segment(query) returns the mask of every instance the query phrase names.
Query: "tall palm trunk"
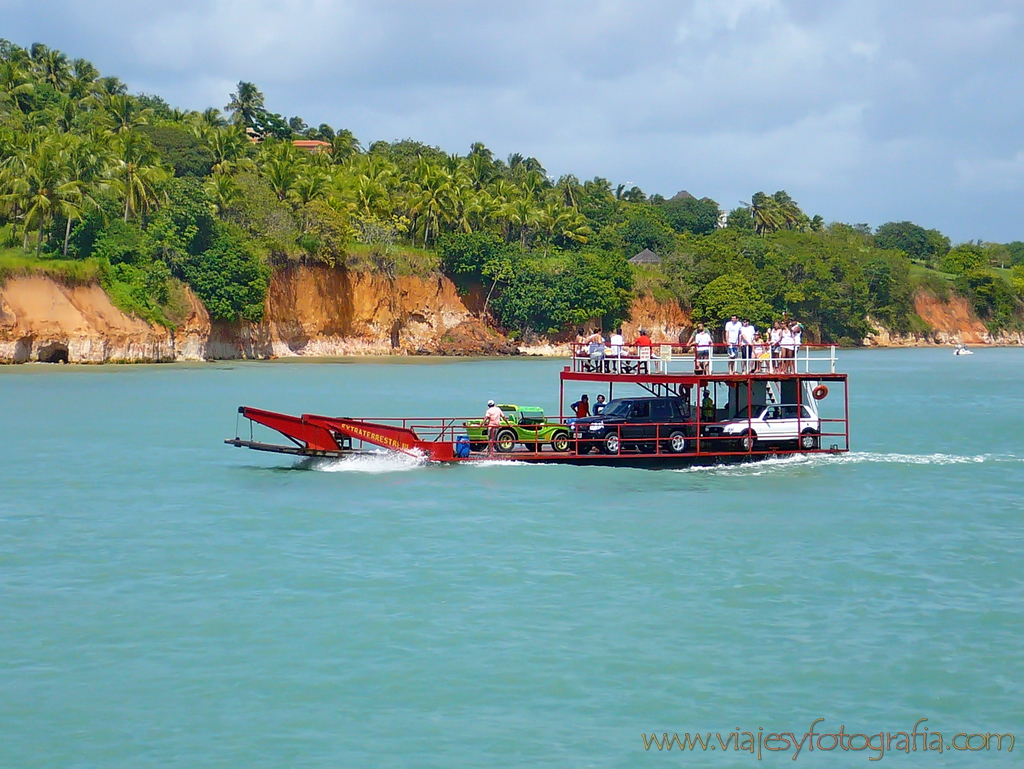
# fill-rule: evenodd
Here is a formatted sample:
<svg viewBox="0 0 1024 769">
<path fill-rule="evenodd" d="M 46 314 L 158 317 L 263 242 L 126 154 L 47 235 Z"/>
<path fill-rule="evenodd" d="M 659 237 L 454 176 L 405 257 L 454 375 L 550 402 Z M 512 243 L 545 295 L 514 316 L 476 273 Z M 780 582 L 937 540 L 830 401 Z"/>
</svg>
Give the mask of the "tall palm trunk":
<svg viewBox="0 0 1024 769">
<path fill-rule="evenodd" d="M 69 242 L 71 227 L 71 218 L 69 215 L 67 218 L 65 235 L 63 247 L 63 256 L 67 257 L 68 252 Z"/>
</svg>

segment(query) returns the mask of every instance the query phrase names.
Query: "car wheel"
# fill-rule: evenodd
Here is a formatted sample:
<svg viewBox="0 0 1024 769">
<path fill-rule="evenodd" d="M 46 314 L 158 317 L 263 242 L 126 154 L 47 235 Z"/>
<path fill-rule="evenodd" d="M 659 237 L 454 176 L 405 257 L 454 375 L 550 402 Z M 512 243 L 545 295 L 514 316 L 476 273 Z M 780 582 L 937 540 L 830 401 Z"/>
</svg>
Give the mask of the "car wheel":
<svg viewBox="0 0 1024 769">
<path fill-rule="evenodd" d="M 801 450 L 812 450 L 820 448 L 820 437 L 818 432 L 812 428 L 804 430 L 799 441 Z"/>
<path fill-rule="evenodd" d="M 570 445 L 569 432 L 560 430 L 553 433 L 551 439 L 551 443 L 552 449 L 556 452 L 564 453 L 569 451 Z"/>
<path fill-rule="evenodd" d="M 513 450 L 517 442 L 517 437 L 515 431 L 508 429 L 499 430 L 495 438 L 495 450 L 502 453 L 509 453 Z"/>
<path fill-rule="evenodd" d="M 621 443 L 619 435 L 613 432 L 606 435 L 602 447 L 605 454 L 619 454 L 621 447 Z"/>
<path fill-rule="evenodd" d="M 747 430 L 741 434 L 740 443 L 741 450 L 749 452 L 755 450 L 757 443 L 757 436 L 755 432 L 751 430 Z"/>
<path fill-rule="evenodd" d="M 665 444 L 666 450 L 678 454 L 685 453 L 688 449 L 688 442 L 684 433 L 680 431 L 673 431 L 669 436 Z"/>
</svg>

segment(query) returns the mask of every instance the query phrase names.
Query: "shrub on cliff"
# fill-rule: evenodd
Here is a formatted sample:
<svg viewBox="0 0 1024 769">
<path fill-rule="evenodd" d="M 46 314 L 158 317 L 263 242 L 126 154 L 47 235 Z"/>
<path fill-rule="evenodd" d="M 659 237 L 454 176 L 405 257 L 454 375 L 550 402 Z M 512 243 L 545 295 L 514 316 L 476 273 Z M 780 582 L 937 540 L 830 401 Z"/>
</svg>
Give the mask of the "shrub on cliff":
<svg viewBox="0 0 1024 769">
<path fill-rule="evenodd" d="M 1010 283 L 1002 278 L 994 275 L 983 269 L 971 269 L 955 278 L 954 284 L 958 292 L 970 301 L 975 312 L 983 320 L 990 331 L 994 333 L 1004 329 L 1022 326 L 1021 318 L 1024 314 L 1024 303 L 1015 295 Z"/>
<path fill-rule="evenodd" d="M 214 320 L 230 322 L 240 320 L 255 322 L 262 320 L 270 276 L 270 269 L 258 259 L 244 235 L 233 227 L 218 222 L 210 249 L 200 254 L 186 256 L 179 265 L 180 274 L 204 304 Z"/>
<path fill-rule="evenodd" d="M 696 296 L 694 302 L 694 310 L 696 317 L 717 326 L 734 315 L 751 320 L 756 325 L 763 327 L 771 322 L 773 315 L 772 308 L 764 299 L 760 292 L 743 275 L 727 274 L 719 277 L 707 284 Z"/>
</svg>

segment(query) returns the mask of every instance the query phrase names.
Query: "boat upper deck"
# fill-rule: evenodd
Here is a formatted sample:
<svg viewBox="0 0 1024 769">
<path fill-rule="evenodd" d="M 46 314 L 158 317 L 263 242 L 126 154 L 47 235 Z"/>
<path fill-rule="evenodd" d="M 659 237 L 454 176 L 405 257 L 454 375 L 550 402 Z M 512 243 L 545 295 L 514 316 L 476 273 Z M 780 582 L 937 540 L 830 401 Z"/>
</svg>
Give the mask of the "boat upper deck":
<svg viewBox="0 0 1024 769">
<path fill-rule="evenodd" d="M 762 378 L 777 380 L 787 378 L 833 381 L 846 380 L 846 374 L 837 372 L 837 349 L 835 345 L 800 345 L 789 358 L 770 354 L 763 357 L 730 357 L 727 345 L 714 345 L 699 353 L 693 345 L 657 344 L 650 346 L 624 345 L 618 349 L 608 348 L 592 354 L 588 344 L 573 344 L 571 362 L 561 373 L 562 380 L 614 382 L 691 383 L 702 381 Z"/>
</svg>

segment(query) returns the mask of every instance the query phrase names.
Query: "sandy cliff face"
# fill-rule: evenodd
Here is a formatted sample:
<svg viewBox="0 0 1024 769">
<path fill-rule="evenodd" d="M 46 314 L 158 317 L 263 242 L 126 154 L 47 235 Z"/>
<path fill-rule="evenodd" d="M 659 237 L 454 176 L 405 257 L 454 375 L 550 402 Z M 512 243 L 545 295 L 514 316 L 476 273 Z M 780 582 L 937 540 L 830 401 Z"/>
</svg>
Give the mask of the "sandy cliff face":
<svg viewBox="0 0 1024 769">
<path fill-rule="evenodd" d="M 41 276 L 12 277 L 0 289 L 0 362 L 23 362 L 34 360 L 76 362 L 130 362 L 174 359 L 174 339 L 167 331 L 121 313 L 98 285 L 67 287 Z"/>
<path fill-rule="evenodd" d="M 393 284 L 381 276 L 301 266 L 275 272 L 268 296 L 265 320 L 258 324 L 212 324 L 204 306 L 189 292 L 191 311 L 186 322 L 173 332 L 126 315 L 117 309 L 98 285 L 67 287 L 45 276 L 13 277 L 0 287 L 0 362 L 14 363 L 41 360 L 62 360 L 86 363 L 249 358 L 438 352 L 446 354 L 486 354 L 509 351 L 503 338 L 485 328 L 468 313 L 453 285 L 447 278 L 398 278 Z"/>
<path fill-rule="evenodd" d="M 374 354 L 402 354 L 436 350 L 450 330 L 473 321 L 448 278 L 401 277 L 392 282 L 382 276 L 318 267 L 297 266 L 276 272 L 270 285 L 264 322 L 259 324 L 215 325 L 210 334 L 206 353 L 213 358 L 309 356 L 336 356 Z"/>
<path fill-rule="evenodd" d="M 1018 332 L 1002 332 L 993 336 L 963 297 L 951 296 L 948 301 L 942 301 L 929 291 L 920 290 L 914 297 L 915 312 L 931 327 L 931 331 L 923 334 L 893 334 L 879 324 L 874 324 L 878 330 L 875 334 L 870 334 L 864 341 L 866 345 L 887 347 L 900 346 L 949 345 L 959 343 L 971 345 L 1015 345 L 1024 344 L 1024 336 Z"/>
<path fill-rule="evenodd" d="M 196 297 L 187 291 L 190 308 L 187 320 L 172 332 L 126 315 L 117 309 L 98 285 L 68 287 L 43 276 L 13 277 L 0 287 L 0 364 L 42 360 L 90 363 L 380 354 L 441 354 L 445 355 L 534 354 L 567 355 L 566 343 L 542 338 L 517 348 L 472 315 L 448 278 L 398 278 L 394 283 L 378 275 L 299 266 L 276 272 L 268 295 L 265 320 L 258 324 L 215 324 Z M 865 343 L 881 346 L 964 343 L 973 344 L 1023 344 L 1021 333 L 991 336 L 963 298 L 955 297 L 944 303 L 924 291 L 915 298 L 915 310 L 934 329 L 929 334 L 897 335 L 880 328 Z M 660 303 L 648 296 L 634 300 L 630 321 L 622 326 L 628 340 L 645 328 L 656 343 L 689 339 L 692 319 L 675 303 Z"/>
</svg>

